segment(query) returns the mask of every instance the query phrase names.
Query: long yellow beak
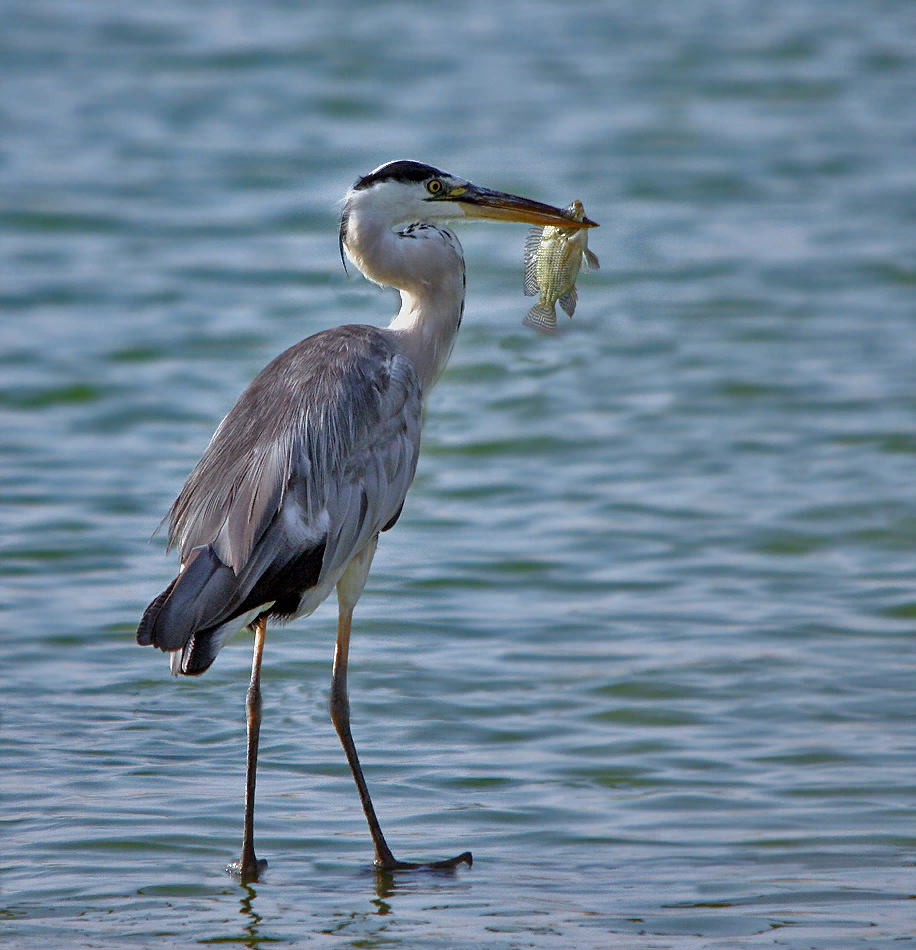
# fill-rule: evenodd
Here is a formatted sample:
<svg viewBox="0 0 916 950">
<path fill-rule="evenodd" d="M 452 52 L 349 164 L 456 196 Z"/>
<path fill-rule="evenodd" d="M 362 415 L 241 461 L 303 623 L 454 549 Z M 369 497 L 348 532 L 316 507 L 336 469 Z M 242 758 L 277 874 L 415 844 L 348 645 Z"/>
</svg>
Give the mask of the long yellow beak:
<svg viewBox="0 0 916 950">
<path fill-rule="evenodd" d="M 456 189 L 439 200 L 452 201 L 459 204 L 467 217 L 492 219 L 526 223 L 543 226 L 549 225 L 567 228 L 592 228 L 600 225 L 586 217 L 581 220 L 574 220 L 570 213 L 562 209 L 529 199 L 468 184 L 463 189 Z"/>
</svg>

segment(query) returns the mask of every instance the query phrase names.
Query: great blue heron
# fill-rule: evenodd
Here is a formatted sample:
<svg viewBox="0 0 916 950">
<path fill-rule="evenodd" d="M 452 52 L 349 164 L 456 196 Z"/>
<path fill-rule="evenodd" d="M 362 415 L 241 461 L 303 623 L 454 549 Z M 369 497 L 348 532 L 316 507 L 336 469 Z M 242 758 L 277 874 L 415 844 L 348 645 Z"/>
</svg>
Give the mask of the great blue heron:
<svg viewBox="0 0 916 950">
<path fill-rule="evenodd" d="M 463 218 L 485 218 L 578 228 L 596 226 L 588 218 L 577 222 L 559 208 L 477 186 L 425 164 L 404 160 L 388 163 L 356 181 L 346 196 L 340 227 L 340 247 L 370 281 L 399 289 L 402 307 L 387 329 L 349 324 L 315 334 L 282 353 L 257 376 L 219 426 L 169 513 L 169 546 L 178 546 L 182 561 L 178 576 L 147 608 L 137 631 L 137 642 L 170 652 L 173 674 L 199 675 L 209 668 L 226 639 L 247 624 L 254 632 L 254 651 L 247 700 L 248 755 L 243 844 L 240 860 L 228 868 L 244 881 L 255 881 L 267 862 L 257 860 L 252 839 L 258 740 L 261 717 L 260 670 L 268 618 L 283 622 L 313 612 L 337 586 L 339 620 L 330 694 L 331 716 L 351 767 L 375 847 L 375 866 L 386 870 L 471 864 L 471 852 L 425 866 L 396 860 L 386 843 L 372 805 L 351 734 L 346 677 L 352 613 L 364 587 L 380 533 L 394 527 L 418 463 L 423 404 L 449 356 L 464 310 L 465 268 L 459 239 L 441 222 Z"/>
</svg>

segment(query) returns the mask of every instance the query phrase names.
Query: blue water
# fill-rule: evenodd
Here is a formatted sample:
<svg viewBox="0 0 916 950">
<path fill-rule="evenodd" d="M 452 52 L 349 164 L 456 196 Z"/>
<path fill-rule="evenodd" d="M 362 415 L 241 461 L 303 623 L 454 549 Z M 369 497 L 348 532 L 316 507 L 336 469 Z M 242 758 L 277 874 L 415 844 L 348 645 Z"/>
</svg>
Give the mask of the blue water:
<svg viewBox="0 0 916 950">
<path fill-rule="evenodd" d="M 0 667 L 0 945 L 18 950 L 216 945 L 403 948 L 899 948 L 916 940 L 914 643 L 916 582 L 916 7 L 910 2 L 480 3 L 429 4 L 8 0 L 0 34 L 0 563 L 3 652 Z M 350 681 L 354 731 L 381 820 L 395 852 L 408 860 L 474 851 L 474 868 L 378 877 L 355 790 L 326 710 L 336 609 L 268 635 L 256 837 L 270 870 L 261 884 L 241 888 L 222 869 L 239 853 L 244 777 L 244 701 L 251 638 L 241 636 L 202 679 L 172 681 L 164 657 L 133 643 L 138 616 L 176 569 L 155 529 L 220 419 L 261 366 L 297 339 L 340 322 L 388 323 L 397 300 L 339 266 L 336 204 L 356 176 L 396 157 L 420 158 L 484 185 L 563 205 L 578 197 L 601 227 L 590 239 L 603 268 L 579 280 L 580 308 L 552 340 L 521 327 L 524 226 L 471 226 L 460 231 L 468 263 L 468 309 L 451 365 L 431 398 L 419 471 L 398 528 L 385 535 L 355 620 Z"/>
</svg>

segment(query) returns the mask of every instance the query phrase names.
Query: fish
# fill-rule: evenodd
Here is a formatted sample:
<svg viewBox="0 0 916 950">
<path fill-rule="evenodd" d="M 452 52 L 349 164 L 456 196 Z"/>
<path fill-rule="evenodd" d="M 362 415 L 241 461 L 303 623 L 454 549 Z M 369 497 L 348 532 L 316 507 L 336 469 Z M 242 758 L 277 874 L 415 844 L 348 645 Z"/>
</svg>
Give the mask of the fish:
<svg viewBox="0 0 916 950">
<path fill-rule="evenodd" d="M 557 322 L 555 306 L 557 302 L 570 317 L 574 314 L 577 302 L 576 280 L 580 271 L 587 273 L 590 268 L 599 269 L 600 265 L 596 255 L 587 248 L 588 228 L 532 227 L 525 244 L 525 276 L 524 291 L 527 296 L 539 295 L 539 301 L 528 312 L 522 323 L 544 333 L 555 333 Z M 565 209 L 573 220 L 580 221 L 584 219 L 584 207 L 581 201 L 575 200 Z"/>
</svg>

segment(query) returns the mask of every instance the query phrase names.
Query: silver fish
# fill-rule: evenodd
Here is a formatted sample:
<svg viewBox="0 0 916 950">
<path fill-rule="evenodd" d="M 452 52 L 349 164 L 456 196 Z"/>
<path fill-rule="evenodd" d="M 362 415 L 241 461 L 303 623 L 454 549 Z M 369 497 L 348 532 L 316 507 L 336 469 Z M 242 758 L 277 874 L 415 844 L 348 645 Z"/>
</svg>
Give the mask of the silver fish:
<svg viewBox="0 0 916 950">
<path fill-rule="evenodd" d="M 531 308 L 522 323 L 544 333 L 555 333 L 557 321 L 555 306 L 558 301 L 570 318 L 574 313 L 577 301 L 576 280 L 580 271 L 587 273 L 590 268 L 599 269 L 598 257 L 587 248 L 588 228 L 565 228 L 554 226 L 532 227 L 525 244 L 525 294 L 529 296 L 539 295 L 539 302 Z M 581 221 L 584 217 L 584 205 L 576 199 L 566 210 L 574 220 Z"/>
</svg>

